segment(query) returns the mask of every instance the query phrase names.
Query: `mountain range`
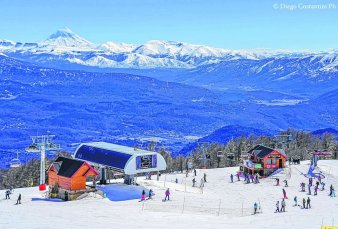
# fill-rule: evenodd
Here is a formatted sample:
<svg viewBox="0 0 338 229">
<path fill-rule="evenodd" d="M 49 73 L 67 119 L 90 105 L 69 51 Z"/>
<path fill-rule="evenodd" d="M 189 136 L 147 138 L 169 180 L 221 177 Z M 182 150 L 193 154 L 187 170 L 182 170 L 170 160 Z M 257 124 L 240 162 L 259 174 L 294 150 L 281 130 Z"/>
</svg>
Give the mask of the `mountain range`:
<svg viewBox="0 0 338 229">
<path fill-rule="evenodd" d="M 180 153 L 186 154 L 195 146 L 198 139 L 221 143 L 239 135 L 258 134 L 271 134 L 290 128 L 314 131 L 327 128 L 338 129 L 338 111 L 337 107 L 338 95 L 338 65 L 337 52 L 298 52 L 278 50 L 231 50 L 177 42 L 153 40 L 140 45 L 112 42 L 94 44 L 66 28 L 58 31 L 42 42 L 36 43 L 23 43 L 0 39 L 0 139 L 0 151 L 22 149 L 29 144 L 29 135 L 45 132 L 49 130 L 58 135 L 60 143 L 71 152 L 78 143 L 88 141 L 106 141 L 134 146 L 154 139 L 175 154 Z"/>
<path fill-rule="evenodd" d="M 258 72 L 262 71 L 274 64 L 273 60 L 277 61 L 282 58 L 286 58 L 295 63 L 304 61 L 308 58 L 311 63 L 320 71 L 325 72 L 337 72 L 338 68 L 337 51 L 312 53 L 308 51 L 272 50 L 265 49 L 245 50 L 232 50 L 221 48 L 215 48 L 202 45 L 195 45 L 182 42 L 154 40 L 152 40 L 140 45 L 108 41 L 102 44 L 95 44 L 76 34 L 67 28 L 63 28 L 51 35 L 44 41 L 37 43 L 30 43 L 18 42 L 7 40 L 0 40 L 0 52 L 12 57 L 18 58 L 29 62 L 41 64 L 52 67 L 69 67 L 78 65 L 102 68 L 133 68 L 137 69 L 164 68 L 190 69 L 207 65 L 206 71 L 217 70 L 209 66 L 220 63 L 223 68 L 224 62 L 244 59 L 249 60 L 256 61 L 269 58 L 269 60 L 256 67 L 253 71 Z M 274 66 L 275 71 L 279 70 L 281 66 Z"/>
</svg>

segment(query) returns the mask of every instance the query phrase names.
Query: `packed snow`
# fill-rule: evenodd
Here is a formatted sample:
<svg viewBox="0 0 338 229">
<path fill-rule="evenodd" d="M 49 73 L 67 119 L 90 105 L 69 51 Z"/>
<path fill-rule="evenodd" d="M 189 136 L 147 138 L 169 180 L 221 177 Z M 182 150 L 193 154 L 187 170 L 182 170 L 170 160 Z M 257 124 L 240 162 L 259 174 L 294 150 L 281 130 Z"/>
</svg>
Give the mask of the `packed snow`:
<svg viewBox="0 0 338 229">
<path fill-rule="evenodd" d="M 196 187 L 192 187 L 193 173 L 189 173 L 187 178 L 185 173 L 161 174 L 159 182 L 154 175 L 151 180 L 147 180 L 143 177 L 138 177 L 136 181 L 147 189 L 154 189 L 155 195 L 152 200 L 141 202 L 137 199 L 126 201 L 115 202 L 96 194 L 92 194 L 80 200 L 65 202 L 35 201 L 31 201 L 32 198 L 43 198 L 43 193 L 38 191 L 37 187 L 16 189 L 10 200 L 0 199 L 0 228 L 78 228 L 82 227 L 91 228 L 195 228 L 249 228 L 253 229 L 270 228 L 319 228 L 322 224 L 338 226 L 338 197 L 328 197 L 328 189 L 332 183 L 336 190 L 338 186 L 338 159 L 318 162 L 319 169 L 326 175 L 323 181 L 327 184 L 324 191 L 319 191 L 317 196 L 310 196 L 300 190 L 300 182 L 308 183 L 308 179 L 301 173 L 307 173 L 309 166 L 309 161 L 303 162 L 299 165 L 292 165 L 277 175 L 281 178 L 280 186 L 276 186 L 273 178 L 260 179 L 260 184 L 244 184 L 242 177 L 240 182 L 234 176 L 234 183 L 230 183 L 230 174 L 235 174 L 239 167 L 202 170 L 197 170 Z M 287 197 L 286 202 L 286 212 L 280 213 L 275 213 L 276 200 L 282 201 L 282 188 L 286 189 Z M 300 204 L 303 198 L 311 197 L 311 209 L 302 209 L 298 206 L 294 206 L 293 196 L 298 196 L 298 204 Z M 164 194 L 167 187 L 171 190 L 170 201 L 163 202 Z M 255 202 L 261 205 L 261 210 L 259 214 L 253 215 L 253 206 Z M 202 190 L 199 186 L 204 173 L 207 174 L 205 186 Z M 17 195 L 22 193 L 22 205 L 15 205 Z M 284 187 L 283 182 L 284 177 L 288 179 L 289 187 Z"/>
</svg>

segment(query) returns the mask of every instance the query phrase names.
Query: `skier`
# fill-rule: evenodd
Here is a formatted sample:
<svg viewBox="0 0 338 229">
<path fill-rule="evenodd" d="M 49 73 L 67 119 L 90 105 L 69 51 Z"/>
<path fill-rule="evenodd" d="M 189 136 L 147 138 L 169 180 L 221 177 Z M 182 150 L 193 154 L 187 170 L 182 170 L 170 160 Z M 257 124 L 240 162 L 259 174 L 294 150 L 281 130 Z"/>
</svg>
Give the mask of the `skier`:
<svg viewBox="0 0 338 229">
<path fill-rule="evenodd" d="M 10 191 L 8 189 L 5 193 L 6 195 L 6 199 L 10 199 Z"/>
<path fill-rule="evenodd" d="M 309 183 L 311 187 L 313 184 L 313 178 L 311 178 L 313 177 L 309 178 Z"/>
<path fill-rule="evenodd" d="M 321 191 L 323 191 L 325 186 L 325 183 L 323 181 L 321 184 L 322 186 Z"/>
<path fill-rule="evenodd" d="M 308 195 L 311 195 L 311 186 L 312 185 L 308 184 Z"/>
<path fill-rule="evenodd" d="M 258 213 L 257 212 L 257 206 L 258 208 L 256 201 L 254 204 L 254 214 Z"/>
<path fill-rule="evenodd" d="M 320 176 L 318 176 L 318 180 L 320 184 L 321 183 L 322 177 Z"/>
<path fill-rule="evenodd" d="M 298 205 L 297 200 L 297 196 L 295 196 L 294 199 L 295 205 L 293 206 L 297 206 Z"/>
<path fill-rule="evenodd" d="M 300 191 L 305 192 L 305 183 L 303 181 L 301 184 L 301 188 L 302 190 Z"/>
<path fill-rule="evenodd" d="M 246 176 L 246 181 L 248 185 L 250 182 L 250 178 L 248 173 Z"/>
<path fill-rule="evenodd" d="M 279 186 L 279 178 L 275 178 L 276 180 L 276 186 Z"/>
<path fill-rule="evenodd" d="M 170 200 L 169 197 L 170 199 L 170 194 L 169 187 L 165 192 L 165 197 L 164 201 L 166 201 L 168 198 L 168 202 Z"/>
<path fill-rule="evenodd" d="M 237 176 L 238 181 L 240 181 L 240 177 L 239 173 L 236 174 Z"/>
<path fill-rule="evenodd" d="M 175 181 L 175 183 L 178 183 L 178 178 L 176 178 Z"/>
<path fill-rule="evenodd" d="M 281 212 L 285 212 L 285 208 L 286 206 L 285 201 L 286 200 L 282 199 L 281 204 Z"/>
<path fill-rule="evenodd" d="M 201 178 L 200 185 L 201 188 L 204 187 L 204 182 L 203 178 Z"/>
<path fill-rule="evenodd" d="M 314 195 L 317 195 L 318 188 L 317 184 L 314 188 Z"/>
<path fill-rule="evenodd" d="M 145 199 L 145 190 L 143 190 L 141 196 L 141 201 L 144 201 Z"/>
<path fill-rule="evenodd" d="M 230 175 L 231 183 L 233 183 L 233 174 Z"/>
<path fill-rule="evenodd" d="M 194 177 L 192 181 L 193 183 L 192 187 L 195 187 L 196 179 Z"/>
<path fill-rule="evenodd" d="M 203 176 L 204 182 L 207 182 L 206 178 L 207 176 L 205 172 Z"/>
<path fill-rule="evenodd" d="M 274 212 L 280 212 L 279 209 L 279 201 L 277 201 L 276 206 L 276 211 Z"/>
<path fill-rule="evenodd" d="M 195 168 L 194 170 L 194 176 L 198 175 L 197 174 L 197 172 Z"/>
<path fill-rule="evenodd" d="M 328 196 L 332 197 L 336 197 L 335 191 L 333 185 L 331 185 L 330 188 L 330 195 Z"/>
<path fill-rule="evenodd" d="M 288 183 L 286 179 L 285 181 L 284 179 L 285 187 L 288 187 Z"/>
<path fill-rule="evenodd" d="M 153 194 L 154 194 L 152 189 L 150 189 L 149 192 L 148 199 L 152 199 Z"/>
<path fill-rule="evenodd" d="M 311 208 L 310 202 L 310 198 L 308 196 L 306 208 L 309 209 L 307 208 Z"/>
<path fill-rule="evenodd" d="M 21 194 L 19 194 L 17 201 L 16 205 L 17 204 L 21 204 Z"/>
<path fill-rule="evenodd" d="M 283 197 L 284 199 L 288 199 L 286 193 L 285 189 L 282 189 L 283 193 Z"/>
<path fill-rule="evenodd" d="M 303 209 L 305 209 L 306 205 L 306 201 L 304 197 L 303 199 Z"/>
<path fill-rule="evenodd" d="M 333 185 L 331 183 L 330 187 L 330 191 L 329 196 L 332 196 Z"/>
<path fill-rule="evenodd" d="M 255 182 L 258 183 L 259 183 L 259 178 L 257 173 L 255 177 Z"/>
<path fill-rule="evenodd" d="M 319 182 L 318 180 L 316 183 L 317 188 L 318 187 L 320 183 Z"/>
</svg>

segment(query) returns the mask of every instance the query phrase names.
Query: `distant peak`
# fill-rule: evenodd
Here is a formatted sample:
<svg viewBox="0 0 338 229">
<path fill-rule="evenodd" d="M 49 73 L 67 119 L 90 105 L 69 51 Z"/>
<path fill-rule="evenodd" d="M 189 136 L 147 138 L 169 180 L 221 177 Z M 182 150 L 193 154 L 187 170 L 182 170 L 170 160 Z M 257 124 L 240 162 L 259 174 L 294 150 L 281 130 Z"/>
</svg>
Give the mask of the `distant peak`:
<svg viewBox="0 0 338 229">
<path fill-rule="evenodd" d="M 73 38 L 77 36 L 79 36 L 73 32 L 73 31 L 66 27 L 59 29 L 54 33 L 51 35 L 50 35 L 48 39 L 54 39 L 59 37 L 68 38 Z"/>
<path fill-rule="evenodd" d="M 47 38 L 46 40 L 39 44 L 42 46 L 48 46 L 67 47 L 80 48 L 78 47 L 87 48 L 93 48 L 96 46 L 82 37 L 78 35 L 68 28 L 64 26 L 64 28 L 59 29 L 54 33 Z"/>
</svg>

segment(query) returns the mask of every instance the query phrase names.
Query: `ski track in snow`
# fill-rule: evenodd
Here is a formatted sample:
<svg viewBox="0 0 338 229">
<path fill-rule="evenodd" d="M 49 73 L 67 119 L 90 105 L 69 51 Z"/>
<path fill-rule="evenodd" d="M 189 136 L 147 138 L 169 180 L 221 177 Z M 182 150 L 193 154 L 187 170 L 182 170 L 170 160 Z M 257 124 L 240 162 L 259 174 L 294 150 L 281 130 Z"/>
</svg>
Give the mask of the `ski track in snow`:
<svg viewBox="0 0 338 229">
<path fill-rule="evenodd" d="M 155 193 L 154 199 L 147 202 L 162 205 L 161 212 L 146 210 L 142 211 L 142 203 L 137 200 L 118 202 L 112 202 L 97 195 L 88 197 L 81 200 L 60 203 L 41 201 L 30 201 L 32 197 L 43 197 L 36 187 L 20 189 L 16 189 L 10 200 L 0 199 L 0 228 L 78 228 L 82 227 L 103 228 L 222 228 L 304 228 L 308 229 L 320 227 L 323 219 L 324 224 L 331 225 L 333 218 L 338 226 L 338 198 L 329 198 L 327 190 L 332 182 L 337 191 L 338 185 L 338 160 L 333 161 L 319 161 L 318 166 L 328 176 L 324 179 L 326 191 L 318 191 L 318 196 L 310 196 L 312 209 L 302 209 L 293 206 L 293 198 L 297 194 L 299 204 L 303 197 L 307 198 L 306 193 L 299 192 L 299 185 L 303 180 L 307 185 L 307 179 L 299 171 L 306 173 L 309 166 L 309 161 L 304 162 L 300 165 L 292 165 L 289 186 L 285 188 L 288 198 L 286 202 L 286 213 L 274 213 L 276 201 L 282 198 L 282 186 L 274 186 L 274 180 L 270 178 L 261 179 L 259 184 L 244 184 L 242 180 L 238 183 L 235 175 L 234 183 L 230 183 L 230 174 L 236 172 L 238 167 L 205 170 L 197 170 L 197 183 L 202 177 L 204 172 L 208 175 L 203 194 L 195 193 L 186 193 L 171 189 L 171 201 L 162 203 L 165 188 L 161 187 L 165 181 L 170 186 L 177 185 L 177 189 L 186 187 L 182 183 L 185 179 L 185 174 L 170 174 L 161 176 L 157 186 L 151 186 L 157 182 L 154 175 L 152 181 L 147 182 L 147 188 L 152 188 Z M 262 214 L 241 217 L 225 215 L 218 216 L 213 214 L 184 212 L 178 209 L 177 212 L 166 212 L 165 207 L 169 205 L 182 204 L 184 197 L 189 204 L 202 202 L 202 206 L 215 206 L 221 198 L 222 208 L 239 209 L 243 201 L 244 208 L 252 208 L 254 203 L 260 201 L 262 209 Z M 19 192 L 23 196 L 22 205 L 14 205 Z M 189 188 L 194 175 L 191 172 L 187 179 Z M 177 178 L 179 179 L 179 184 L 170 183 Z M 138 181 L 145 184 L 144 178 L 140 177 Z M 4 189 L 0 193 L 4 197 Z M 283 177 L 279 183 L 283 184 Z"/>
</svg>

